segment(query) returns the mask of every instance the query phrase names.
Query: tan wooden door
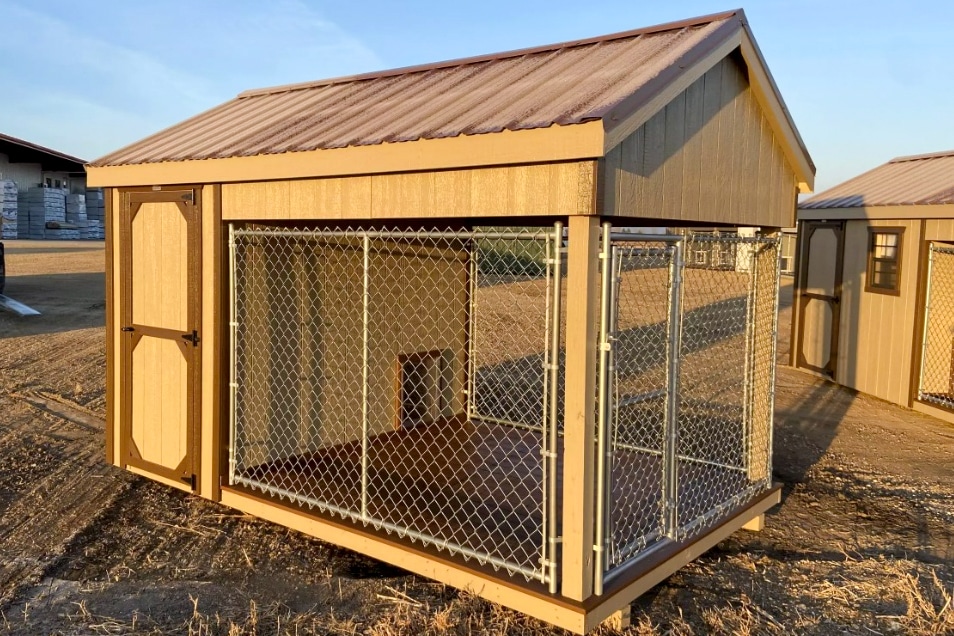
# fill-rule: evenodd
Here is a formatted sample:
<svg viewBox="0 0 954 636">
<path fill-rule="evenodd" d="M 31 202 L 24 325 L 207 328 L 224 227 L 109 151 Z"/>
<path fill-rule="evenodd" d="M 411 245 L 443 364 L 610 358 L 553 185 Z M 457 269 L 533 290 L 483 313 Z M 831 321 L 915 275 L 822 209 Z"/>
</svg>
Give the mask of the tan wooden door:
<svg viewBox="0 0 954 636">
<path fill-rule="evenodd" d="M 122 447 L 123 463 L 165 478 L 185 483 L 195 489 L 195 476 L 198 472 L 197 407 L 199 396 L 200 329 L 199 310 L 200 217 L 197 203 L 199 190 L 184 189 L 175 191 L 127 192 L 123 194 L 121 238 L 123 284 L 121 289 L 122 343 Z"/>
<path fill-rule="evenodd" d="M 800 348 L 798 352 L 798 366 L 834 377 L 834 373 L 837 357 L 843 258 L 844 224 L 839 222 L 805 222 L 803 226 L 804 258 L 800 273 Z"/>
</svg>

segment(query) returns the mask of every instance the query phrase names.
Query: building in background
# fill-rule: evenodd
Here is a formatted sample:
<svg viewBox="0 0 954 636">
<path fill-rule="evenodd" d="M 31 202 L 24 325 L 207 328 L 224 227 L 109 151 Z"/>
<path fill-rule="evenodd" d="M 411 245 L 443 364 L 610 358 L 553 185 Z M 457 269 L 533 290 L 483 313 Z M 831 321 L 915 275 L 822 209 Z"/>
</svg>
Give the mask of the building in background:
<svg viewBox="0 0 954 636">
<path fill-rule="evenodd" d="M 824 375 L 843 385 L 954 422 L 954 180 L 954 151 L 898 158 L 802 202 L 798 212 L 799 259 L 797 268 L 791 354 L 791 365 Z"/>
<path fill-rule="evenodd" d="M 20 139 L 0 133 L 0 181 L 11 181 L 16 184 L 18 191 L 22 192 L 38 186 L 65 189 L 74 194 L 84 194 L 86 187 L 86 174 L 84 166 L 84 160 Z"/>
<path fill-rule="evenodd" d="M 0 134 L 0 239 L 104 239 L 104 202 L 101 190 L 87 190 L 84 160 L 13 137 Z"/>
</svg>

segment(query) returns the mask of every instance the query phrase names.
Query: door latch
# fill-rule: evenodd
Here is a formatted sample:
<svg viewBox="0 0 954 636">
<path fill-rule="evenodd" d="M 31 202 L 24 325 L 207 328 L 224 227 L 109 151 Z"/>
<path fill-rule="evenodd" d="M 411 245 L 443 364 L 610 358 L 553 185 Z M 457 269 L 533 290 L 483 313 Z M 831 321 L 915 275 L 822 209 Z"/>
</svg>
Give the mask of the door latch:
<svg viewBox="0 0 954 636">
<path fill-rule="evenodd" d="M 123 332 L 133 332 L 136 330 L 132 327 L 121 327 L 120 331 Z"/>
<path fill-rule="evenodd" d="M 180 335 L 182 339 L 188 342 L 191 342 L 194 347 L 198 346 L 200 339 L 197 330 L 194 330 L 190 333 Z"/>
</svg>

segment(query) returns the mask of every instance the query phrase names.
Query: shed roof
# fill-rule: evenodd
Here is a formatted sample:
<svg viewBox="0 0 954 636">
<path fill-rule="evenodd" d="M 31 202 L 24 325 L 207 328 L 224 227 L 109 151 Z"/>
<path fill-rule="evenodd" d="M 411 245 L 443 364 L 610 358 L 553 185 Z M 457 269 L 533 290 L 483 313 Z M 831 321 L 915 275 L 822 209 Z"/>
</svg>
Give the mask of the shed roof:
<svg viewBox="0 0 954 636">
<path fill-rule="evenodd" d="M 801 202 L 798 208 L 807 210 L 815 209 L 856 208 L 879 206 L 922 205 L 943 205 L 954 204 L 954 150 L 943 152 L 899 157 Z"/>
<path fill-rule="evenodd" d="M 21 139 L 0 133 L 0 153 L 6 154 L 12 163 L 35 163 L 43 165 L 46 169 L 54 171 L 83 173 L 85 160 Z"/>
<path fill-rule="evenodd" d="M 553 131 L 558 139 L 547 146 L 560 156 L 536 159 L 546 161 L 600 157 L 619 140 L 618 129 L 630 130 L 635 114 L 646 120 L 665 105 L 666 91 L 702 74 L 732 50 L 741 47 L 748 65 L 761 81 L 760 94 L 771 104 L 772 118 L 801 182 L 810 185 L 815 169 L 746 25 L 745 13 L 739 10 L 584 40 L 361 75 L 248 91 L 217 107 L 92 162 L 91 167 L 102 169 L 225 159 L 286 157 L 273 165 L 272 178 L 279 178 L 291 154 L 414 144 L 434 145 L 435 141 L 485 138 L 529 131 Z M 501 164 L 536 160 L 525 153 L 503 152 L 483 141 L 479 161 Z M 454 166 L 424 161 L 401 168 L 407 170 Z M 334 172 L 318 170 L 312 160 L 313 174 L 296 176 L 323 176 Z M 561 137 L 559 133 L 590 125 L 585 138 L 578 129 Z M 362 161 L 353 164 L 367 166 L 368 152 L 361 152 Z M 470 147 L 454 155 L 466 158 Z M 167 174 L 183 174 L 173 168 Z"/>
</svg>

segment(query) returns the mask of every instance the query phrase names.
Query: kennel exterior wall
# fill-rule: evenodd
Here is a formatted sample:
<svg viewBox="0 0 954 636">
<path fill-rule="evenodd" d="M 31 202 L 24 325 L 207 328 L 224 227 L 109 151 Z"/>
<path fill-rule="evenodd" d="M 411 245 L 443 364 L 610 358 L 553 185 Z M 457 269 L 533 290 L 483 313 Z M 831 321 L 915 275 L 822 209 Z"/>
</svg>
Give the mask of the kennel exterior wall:
<svg viewBox="0 0 954 636">
<path fill-rule="evenodd" d="M 799 211 L 799 231 L 800 241 L 795 293 L 797 298 L 804 289 L 803 269 L 811 257 L 831 259 L 831 267 L 838 268 L 842 276 L 838 325 L 838 346 L 833 380 L 840 384 L 896 404 L 924 412 L 954 422 L 954 415 L 917 400 L 924 330 L 924 310 L 927 293 L 928 248 L 931 241 L 954 243 L 954 205 L 881 206 L 803 210 Z M 901 255 L 901 278 L 898 295 L 872 293 L 865 290 L 868 233 L 870 228 L 902 228 L 904 232 Z M 834 254 L 819 256 L 801 236 L 806 223 L 823 220 L 844 222 L 843 262 L 837 264 Z M 798 352 L 803 347 L 825 348 L 827 335 L 812 325 L 812 315 L 800 316 L 805 309 L 796 301 L 794 307 L 790 365 L 799 367 Z M 803 319 L 807 325 L 803 332 L 797 327 Z"/>
</svg>

